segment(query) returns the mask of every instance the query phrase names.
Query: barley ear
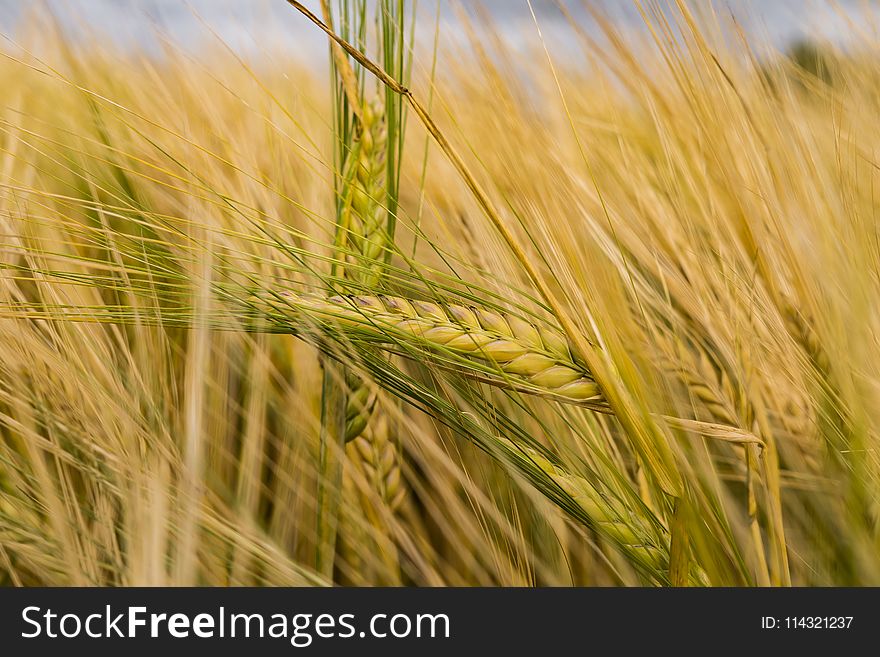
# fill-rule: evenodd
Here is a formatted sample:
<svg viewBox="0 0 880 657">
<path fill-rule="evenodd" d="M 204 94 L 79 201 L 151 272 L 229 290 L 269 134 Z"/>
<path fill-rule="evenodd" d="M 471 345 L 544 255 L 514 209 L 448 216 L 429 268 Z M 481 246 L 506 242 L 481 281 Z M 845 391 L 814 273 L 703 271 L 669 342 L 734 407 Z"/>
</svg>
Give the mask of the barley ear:
<svg viewBox="0 0 880 657">
<path fill-rule="evenodd" d="M 362 339 L 381 344 L 405 343 L 443 356 L 449 354 L 457 357 L 452 366 L 463 373 L 496 386 L 607 411 L 607 405 L 595 380 L 563 336 L 556 330 L 504 313 L 453 304 L 442 306 L 435 303 L 390 296 L 338 295 L 330 298 L 290 293 L 279 295 L 254 294 L 249 303 L 263 318 L 283 329 L 295 331 L 300 328 L 304 316 L 316 324 L 318 329 L 332 332 L 343 329 Z"/>
</svg>

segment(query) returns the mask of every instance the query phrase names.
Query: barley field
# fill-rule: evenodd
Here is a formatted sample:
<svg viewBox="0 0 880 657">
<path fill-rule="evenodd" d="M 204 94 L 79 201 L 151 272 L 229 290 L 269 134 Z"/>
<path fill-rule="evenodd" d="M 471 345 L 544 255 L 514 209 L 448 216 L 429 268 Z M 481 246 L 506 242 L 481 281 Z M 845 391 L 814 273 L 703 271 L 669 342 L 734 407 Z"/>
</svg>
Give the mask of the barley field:
<svg viewBox="0 0 880 657">
<path fill-rule="evenodd" d="M 849 37 L 776 45 L 705 2 L 627 0 L 640 28 L 624 29 L 597 6 L 560 4 L 552 33 L 529 1 L 517 2 L 522 44 L 504 37 L 493 15 L 462 4 L 424 2 L 341 0 L 304 3 L 279 1 L 299 30 L 322 45 L 306 62 L 293 45 L 242 52 L 216 34 L 194 51 L 168 38 L 155 53 L 96 38 L 72 38 L 50 10 L 35 10 L 0 47 L 0 582 L 5 585 L 628 586 L 827 586 L 880 584 L 880 39 L 869 9 L 858 20 L 841 13 Z"/>
</svg>

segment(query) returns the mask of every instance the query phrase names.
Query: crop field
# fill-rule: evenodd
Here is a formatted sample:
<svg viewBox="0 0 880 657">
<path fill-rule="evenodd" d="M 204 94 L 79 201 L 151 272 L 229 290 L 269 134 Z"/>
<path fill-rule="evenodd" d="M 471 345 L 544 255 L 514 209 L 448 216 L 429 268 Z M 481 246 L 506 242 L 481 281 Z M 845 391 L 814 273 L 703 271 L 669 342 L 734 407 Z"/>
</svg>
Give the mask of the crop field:
<svg viewBox="0 0 880 657">
<path fill-rule="evenodd" d="M 35 10 L 0 47 L 0 578 L 3 585 L 630 586 L 880 586 L 880 37 L 869 11 L 848 23 L 847 41 L 820 38 L 776 47 L 706 2 L 628 0 L 640 27 L 626 30 L 590 3 L 560 3 L 552 32 L 527 0 L 517 2 L 521 43 L 502 35 L 492 14 L 464 4 L 397 0 L 278 1 L 295 25 L 323 45 L 308 63 L 290 47 L 241 51 L 216 34 L 196 50 L 166 40 L 153 52 L 71 33 L 47 10 Z"/>
</svg>

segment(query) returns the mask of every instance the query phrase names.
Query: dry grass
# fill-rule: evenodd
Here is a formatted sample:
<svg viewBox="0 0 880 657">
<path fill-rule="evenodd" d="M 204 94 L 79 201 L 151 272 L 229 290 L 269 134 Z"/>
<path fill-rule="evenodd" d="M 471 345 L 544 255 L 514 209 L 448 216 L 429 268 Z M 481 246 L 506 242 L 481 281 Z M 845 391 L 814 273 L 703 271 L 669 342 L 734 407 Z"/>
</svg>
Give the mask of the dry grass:
<svg viewBox="0 0 880 657">
<path fill-rule="evenodd" d="M 717 39 L 682 8 L 665 17 L 646 14 L 654 32 L 581 34 L 582 58 L 563 62 L 511 53 L 480 23 L 466 53 L 440 49 L 434 78 L 428 57 L 416 56 L 412 89 L 448 142 L 445 154 L 410 116 L 390 262 L 381 266 L 385 296 L 375 296 L 374 253 L 337 239 L 337 165 L 328 93 L 316 77 L 279 57 L 248 63 L 219 51 L 192 58 L 170 49 L 162 61 L 128 58 L 95 45 L 77 48 L 60 38 L 39 57 L 21 50 L 0 61 L 0 85 L 9 90 L 0 115 L 0 223 L 2 227 L 0 355 L 0 576 L 9 584 L 266 584 L 561 585 L 704 584 L 843 585 L 880 583 L 878 428 L 880 424 L 880 241 L 877 229 L 878 43 L 857 36 L 847 54 L 829 49 L 821 77 L 781 56 L 757 58 L 757 43 Z M 387 470 L 386 441 L 333 453 L 349 474 L 337 519 L 345 529 L 332 573 L 316 561 L 322 421 L 322 355 L 343 365 L 383 408 L 375 431 L 392 431 L 400 443 L 399 480 Z M 345 392 L 353 379 L 339 373 L 330 381 Z M 391 484 L 408 490 L 402 504 Z"/>
</svg>

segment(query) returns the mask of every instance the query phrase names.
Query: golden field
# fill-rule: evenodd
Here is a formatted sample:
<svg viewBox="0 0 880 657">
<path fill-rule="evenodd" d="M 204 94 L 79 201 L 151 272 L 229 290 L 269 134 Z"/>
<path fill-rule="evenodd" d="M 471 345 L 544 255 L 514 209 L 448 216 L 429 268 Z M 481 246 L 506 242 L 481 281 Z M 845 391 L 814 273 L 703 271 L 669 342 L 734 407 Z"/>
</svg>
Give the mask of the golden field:
<svg viewBox="0 0 880 657">
<path fill-rule="evenodd" d="M 482 20 L 463 25 L 465 41 L 420 42 L 411 58 L 393 21 L 356 45 L 397 79 L 405 74 L 415 105 L 376 80 L 359 58 L 341 54 L 308 68 L 284 54 L 243 56 L 221 46 L 196 56 L 169 45 L 159 58 L 59 36 L 35 53 L 26 35 L 0 59 L 0 254 L 0 580 L 10 585 L 274 585 L 562 586 L 577 585 L 811 586 L 880 584 L 880 226 L 879 42 L 865 30 L 848 47 L 759 55 L 757 44 L 680 3 L 670 15 L 645 5 L 646 31 L 623 33 L 597 15 L 598 33 L 569 26 L 578 50 L 562 61 L 552 49 L 513 50 Z M 354 73 L 357 91 L 345 87 L 346 66 Z"/>
</svg>

